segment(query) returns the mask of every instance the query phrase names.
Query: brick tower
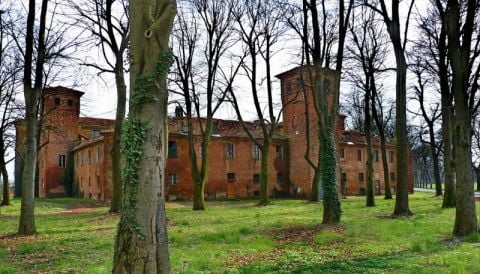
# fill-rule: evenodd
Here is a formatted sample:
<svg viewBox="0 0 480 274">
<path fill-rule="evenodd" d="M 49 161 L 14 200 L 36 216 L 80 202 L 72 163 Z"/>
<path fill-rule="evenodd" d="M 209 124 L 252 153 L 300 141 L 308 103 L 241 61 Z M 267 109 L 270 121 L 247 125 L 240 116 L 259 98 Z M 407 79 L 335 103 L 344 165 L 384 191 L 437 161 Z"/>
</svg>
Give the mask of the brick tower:
<svg viewBox="0 0 480 274">
<path fill-rule="evenodd" d="M 43 114 L 43 118 L 41 124 L 38 158 L 38 170 L 39 196 L 44 197 L 60 195 L 64 194 L 61 178 L 65 170 L 70 151 L 72 147 L 79 139 L 77 126 L 78 124 L 80 109 L 80 97 L 85 93 L 64 87 L 45 88 L 42 108 Z"/>
</svg>

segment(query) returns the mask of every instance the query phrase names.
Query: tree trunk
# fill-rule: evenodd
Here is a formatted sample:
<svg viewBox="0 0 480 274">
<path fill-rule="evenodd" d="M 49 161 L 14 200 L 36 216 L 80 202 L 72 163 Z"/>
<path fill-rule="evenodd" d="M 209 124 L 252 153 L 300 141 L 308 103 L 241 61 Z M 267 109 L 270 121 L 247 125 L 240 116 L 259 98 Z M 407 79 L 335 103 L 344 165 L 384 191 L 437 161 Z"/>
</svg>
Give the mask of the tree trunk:
<svg viewBox="0 0 480 274">
<path fill-rule="evenodd" d="M 373 166 L 373 159 L 372 136 L 371 132 L 372 128 L 372 125 L 370 109 L 370 105 L 371 99 L 370 101 L 371 94 L 370 85 L 371 84 L 367 83 L 367 87 L 365 91 L 364 114 L 365 120 L 364 124 L 366 143 L 367 141 L 367 159 L 366 166 L 367 170 L 366 185 L 366 206 L 371 207 L 375 206 L 373 183 L 373 175 L 374 171 Z"/>
<path fill-rule="evenodd" d="M 468 1 L 467 20 L 462 27 L 462 33 L 460 33 L 461 17 L 460 19 L 461 9 L 460 4 L 456 1 L 447 1 L 447 12 L 444 21 L 446 25 L 448 36 L 448 55 L 452 68 L 452 91 L 455 103 L 454 108 L 455 112 L 454 127 L 452 131 L 454 148 L 456 179 L 456 208 L 455 223 L 453 233 L 456 236 L 465 236 L 477 231 L 477 218 L 475 206 L 474 190 L 472 185 L 471 130 L 471 116 L 468 101 L 469 65 L 471 45 L 471 35 L 473 31 L 476 8 L 474 2 Z"/>
<path fill-rule="evenodd" d="M 480 166 L 475 168 L 476 174 L 476 191 L 479 192 L 480 190 Z"/>
<path fill-rule="evenodd" d="M 22 188 L 21 209 L 18 233 L 20 235 L 31 235 L 36 233 L 34 214 L 35 175 L 36 171 L 37 145 L 37 113 L 36 104 L 27 104 L 26 113 L 26 147 L 25 160 L 22 177 Z M 25 86 L 25 96 L 28 96 L 37 97 L 31 94 L 39 91 L 30 89 Z M 35 101 L 31 99 L 28 100 L 26 97 L 26 101 Z"/>
<path fill-rule="evenodd" d="M 0 206 L 4 206 L 9 205 L 11 204 L 10 199 L 10 190 L 8 177 L 8 173 L 6 167 L 6 165 L 2 156 L 0 156 L 0 172 L 2 176 L 3 184 L 3 197 Z"/>
<path fill-rule="evenodd" d="M 323 224 L 335 224 L 340 222 L 341 210 L 340 201 L 338 195 L 338 187 L 336 179 L 337 177 L 337 162 L 336 147 L 333 134 L 333 130 L 329 129 L 324 132 L 320 133 L 320 146 L 322 146 L 322 152 L 320 165 L 321 167 L 321 175 L 324 192 L 324 196 L 323 203 L 324 207 L 323 218 Z"/>
<path fill-rule="evenodd" d="M 440 174 L 439 161 L 435 142 L 434 128 L 433 124 L 429 125 L 429 132 L 431 151 L 433 163 L 433 168 L 435 184 L 436 196 L 442 196 L 442 183 L 440 178 Z"/>
<path fill-rule="evenodd" d="M 444 151 L 444 165 L 445 181 L 444 183 L 445 187 L 443 203 L 442 208 L 451 208 L 455 207 L 455 178 L 453 157 L 452 144 L 452 112 L 450 106 L 441 107 L 443 111 L 442 116 L 443 116 L 442 127 L 442 132 Z M 443 104 L 443 97 L 442 102 Z"/>
<path fill-rule="evenodd" d="M 321 183 L 321 173 L 320 168 L 315 168 L 314 171 L 314 176 L 312 180 L 311 194 L 310 195 L 309 201 L 314 202 L 318 202 L 319 200 L 319 193 L 320 189 L 319 187 Z"/>
<path fill-rule="evenodd" d="M 204 193 L 206 182 L 206 180 L 202 180 L 202 178 L 194 178 L 194 183 L 193 202 L 193 210 L 205 210 Z"/>
<path fill-rule="evenodd" d="M 384 199 L 388 200 L 389 199 L 393 199 L 391 189 L 389 173 L 388 159 L 387 157 L 386 144 L 385 137 L 384 133 L 381 133 L 381 139 L 380 137 L 381 145 L 382 162 L 383 168 L 383 173 L 384 181 L 385 195 Z"/>
<path fill-rule="evenodd" d="M 112 163 L 112 197 L 110 213 L 117 213 L 120 211 L 122 199 L 122 188 L 123 184 L 122 175 L 121 141 L 123 122 L 125 118 L 126 98 L 126 86 L 124 77 L 123 58 L 117 56 L 117 62 L 115 68 L 115 78 L 117 93 L 117 105 L 112 147 L 110 152 Z"/>
<path fill-rule="evenodd" d="M 167 157 L 168 137 L 168 118 L 167 114 L 168 92 L 166 84 L 166 78 L 171 62 L 171 55 L 168 45 L 169 37 L 176 11 L 176 1 L 159 1 L 140 0 L 130 2 L 131 44 L 131 85 L 130 111 L 123 136 L 125 164 L 123 177 L 124 181 L 121 216 L 117 232 L 112 273 L 170 273 L 170 267 L 168 253 L 167 231 L 165 215 L 164 171 Z"/>
<path fill-rule="evenodd" d="M 269 161 L 270 157 L 269 153 L 270 149 L 270 140 L 266 139 L 265 139 L 263 144 L 262 147 L 261 163 L 260 186 L 260 196 L 259 205 L 264 206 L 269 204 L 270 203 L 269 198 Z"/>
<path fill-rule="evenodd" d="M 399 216 L 406 215 L 411 215 L 412 213 L 409 208 L 408 193 L 407 174 L 406 170 L 408 170 L 408 143 L 406 121 L 406 71 L 407 67 L 404 53 L 400 45 L 400 37 L 391 38 L 398 43 L 394 43 L 395 49 L 395 53 L 397 65 L 396 82 L 396 123 L 395 132 L 397 143 L 397 166 L 396 194 L 395 209 L 393 215 Z M 399 35 L 399 30 L 391 33 Z"/>
</svg>

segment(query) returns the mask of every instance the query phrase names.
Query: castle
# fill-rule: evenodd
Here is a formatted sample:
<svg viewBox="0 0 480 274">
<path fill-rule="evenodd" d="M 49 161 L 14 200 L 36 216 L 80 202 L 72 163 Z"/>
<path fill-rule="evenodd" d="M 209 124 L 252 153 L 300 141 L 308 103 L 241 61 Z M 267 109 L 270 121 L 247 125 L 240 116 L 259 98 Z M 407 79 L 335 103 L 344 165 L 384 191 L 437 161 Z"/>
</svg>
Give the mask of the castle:
<svg viewBox="0 0 480 274">
<path fill-rule="evenodd" d="M 112 146 L 114 120 L 84 117 L 80 117 L 80 102 L 83 92 L 63 87 L 45 88 L 42 110 L 43 114 L 38 154 L 38 196 L 43 197 L 64 195 L 65 191 L 60 181 L 68 166 L 73 169 L 74 184 L 83 197 L 102 200 L 109 200 L 112 194 L 112 174 L 110 150 Z M 274 135 L 270 150 L 270 196 L 308 196 L 314 172 L 305 159 L 307 133 L 310 138 L 310 158 L 314 163 L 318 157 L 318 140 L 315 135 L 317 131 L 311 89 L 303 83 L 307 82 L 306 67 L 298 67 L 277 75 L 281 82 L 281 93 L 283 108 L 283 121 Z M 209 168 L 208 182 L 205 191 L 206 197 L 213 199 L 223 197 L 235 198 L 252 197 L 260 193 L 260 150 L 249 138 L 238 121 L 214 119 L 214 127 L 210 145 Z M 175 117 L 169 117 L 168 158 L 165 175 L 165 183 L 168 199 L 191 199 L 193 191 L 193 181 L 191 177 L 187 137 L 188 128 L 181 111 L 176 111 Z M 364 193 L 366 186 L 366 159 L 367 155 L 365 136 L 360 132 L 345 129 L 345 115 L 338 115 L 336 130 L 337 151 L 339 163 L 339 178 L 344 185 L 343 194 L 355 195 Z M 24 121 L 16 121 L 16 137 L 15 182 L 17 187 L 20 183 L 25 132 Z M 380 158 L 380 142 L 376 138 L 373 142 L 374 152 L 374 190 L 378 195 L 384 191 L 383 168 Z M 387 153 L 392 190 L 395 190 L 396 166 L 396 148 L 394 144 L 387 144 Z M 408 190 L 413 193 L 413 161 L 410 153 L 408 169 Z M 255 138 L 261 139 L 261 130 L 256 123 L 247 123 Z M 310 115 L 309 119 L 311 127 L 308 132 L 305 127 L 306 119 L 304 94 L 306 94 Z M 201 157 L 200 139 L 195 140 L 198 157 Z M 332 76 L 329 71 L 325 71 L 327 78 Z"/>
</svg>

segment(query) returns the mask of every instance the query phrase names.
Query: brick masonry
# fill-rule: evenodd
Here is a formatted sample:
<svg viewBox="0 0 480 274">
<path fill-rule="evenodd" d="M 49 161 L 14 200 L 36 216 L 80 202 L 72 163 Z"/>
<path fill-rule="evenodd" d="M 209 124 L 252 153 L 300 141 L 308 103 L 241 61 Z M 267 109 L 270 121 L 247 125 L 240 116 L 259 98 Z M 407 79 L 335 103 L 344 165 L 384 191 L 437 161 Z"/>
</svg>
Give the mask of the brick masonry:
<svg viewBox="0 0 480 274">
<path fill-rule="evenodd" d="M 45 89 L 42 127 L 40 138 L 38 161 L 38 180 L 40 197 L 64 195 L 61 179 L 68 161 L 67 157 L 74 157 L 74 180 L 83 196 L 87 198 L 109 200 L 112 192 L 112 173 L 110 153 L 113 137 L 114 120 L 83 117 L 79 117 L 80 98 L 84 93 L 63 87 Z M 310 129 L 308 133 L 311 141 L 310 159 L 316 164 L 318 144 L 317 135 L 318 130 L 311 90 L 308 85 L 307 69 L 299 67 L 276 76 L 281 80 L 281 89 L 283 109 L 283 122 L 270 147 L 269 191 L 271 196 L 283 196 L 287 195 L 308 196 L 314 172 L 305 159 L 306 139 L 305 94 L 310 115 Z M 216 132 L 212 137 L 210 146 L 208 182 L 205 191 L 207 199 L 226 197 L 233 198 L 253 197 L 259 194 L 260 160 L 255 158 L 253 142 L 247 137 L 238 121 L 232 121 L 215 119 L 214 124 Z M 345 130 L 344 122 L 345 116 L 339 115 L 337 119 L 336 137 L 339 166 L 338 177 L 346 179 L 347 193 L 351 195 L 361 194 L 365 190 L 366 172 L 366 145 L 364 135 L 360 132 Z M 188 144 L 184 126 L 186 118 L 172 117 L 169 121 L 169 146 L 172 152 L 168 160 L 164 179 L 169 199 L 192 199 L 193 187 L 188 150 Z M 21 160 L 25 135 L 23 121 L 17 121 L 16 126 L 17 139 L 16 143 L 15 182 L 19 184 Z M 373 140 L 374 150 L 378 151 L 379 161 L 374 162 L 374 182 L 377 193 L 383 193 L 384 187 L 379 141 Z M 396 147 L 392 144 L 387 144 L 387 157 L 392 158 L 389 167 L 392 179 L 391 186 L 395 189 L 396 167 Z M 408 178 L 409 190 L 413 193 L 413 159 L 410 152 L 410 160 L 408 168 Z M 261 143 L 261 135 L 259 129 L 255 123 L 246 124 Z M 200 156 L 200 139 L 195 139 L 196 152 Z M 327 79 L 331 79 L 332 71 L 324 70 Z M 196 123 L 203 123 L 201 118 Z"/>
</svg>

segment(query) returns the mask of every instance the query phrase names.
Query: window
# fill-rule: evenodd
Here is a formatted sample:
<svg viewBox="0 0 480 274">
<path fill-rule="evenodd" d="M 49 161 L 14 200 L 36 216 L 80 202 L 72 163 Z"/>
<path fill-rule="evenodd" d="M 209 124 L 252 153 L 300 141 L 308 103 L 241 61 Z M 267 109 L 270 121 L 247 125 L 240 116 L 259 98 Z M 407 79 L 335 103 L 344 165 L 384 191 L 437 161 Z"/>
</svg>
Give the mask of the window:
<svg viewBox="0 0 480 274">
<path fill-rule="evenodd" d="M 219 131 L 218 127 L 216 123 L 212 123 L 212 132 L 211 130 L 212 135 L 219 135 Z"/>
<path fill-rule="evenodd" d="M 227 180 L 228 182 L 232 182 L 236 181 L 236 174 L 234 173 L 227 173 Z"/>
<path fill-rule="evenodd" d="M 252 153 L 253 159 L 260 159 L 261 151 L 260 152 L 260 147 L 258 145 L 254 144 L 253 143 L 252 149 Z"/>
<path fill-rule="evenodd" d="M 91 151 L 89 148 L 88 153 L 88 163 L 90 166 L 92 162 L 91 159 L 92 161 L 91 156 Z"/>
<path fill-rule="evenodd" d="M 174 186 L 177 185 L 177 174 L 175 173 L 171 173 L 170 175 L 169 173 L 168 180 L 170 186 Z"/>
<path fill-rule="evenodd" d="M 83 152 L 80 152 L 81 164 L 82 165 L 84 165 L 84 159 Z"/>
<path fill-rule="evenodd" d="M 56 106 L 60 105 L 60 98 L 55 98 L 54 101 Z"/>
<path fill-rule="evenodd" d="M 276 148 L 276 159 L 278 160 L 282 160 L 284 156 L 283 155 L 283 146 L 281 145 L 277 145 Z"/>
<path fill-rule="evenodd" d="M 277 172 L 277 183 L 281 184 L 285 183 L 286 179 L 285 181 L 285 177 L 283 173 L 279 172 L 278 174 Z"/>
<path fill-rule="evenodd" d="M 69 100 L 68 99 L 67 104 L 69 107 L 73 106 L 73 100 Z"/>
<path fill-rule="evenodd" d="M 357 159 L 358 161 L 362 161 L 362 150 L 357 150 Z"/>
<path fill-rule="evenodd" d="M 66 165 L 66 156 L 64 155 L 59 155 L 59 160 L 58 164 L 59 162 L 59 167 L 65 167 Z"/>
<path fill-rule="evenodd" d="M 341 182 L 345 183 L 347 180 L 347 174 L 345 173 L 341 173 Z"/>
<path fill-rule="evenodd" d="M 100 158 L 100 147 L 97 147 L 96 150 L 96 154 L 95 159 L 96 157 L 96 163 L 98 163 Z"/>
<path fill-rule="evenodd" d="M 230 143 L 227 143 L 226 146 L 226 155 L 227 159 L 231 160 L 235 158 L 235 149 L 234 144 Z"/>
<path fill-rule="evenodd" d="M 88 185 L 90 188 L 91 184 L 91 177 L 88 177 Z"/>
<path fill-rule="evenodd" d="M 389 160 L 392 164 L 394 161 L 394 151 L 389 151 Z"/>
<path fill-rule="evenodd" d="M 100 136 L 101 131 L 99 130 L 92 130 L 91 133 L 92 138 L 95 138 Z"/>
<path fill-rule="evenodd" d="M 375 150 L 374 153 L 375 162 L 379 162 L 379 154 L 378 150 Z"/>
<path fill-rule="evenodd" d="M 364 173 L 360 173 L 359 172 L 358 177 L 359 182 L 364 182 Z"/>
<path fill-rule="evenodd" d="M 177 150 L 177 142 L 175 141 L 169 141 L 168 144 L 168 158 L 176 158 L 178 157 Z"/>
<path fill-rule="evenodd" d="M 345 150 L 344 149 L 340 149 L 340 159 L 341 161 L 345 161 Z"/>
<path fill-rule="evenodd" d="M 97 176 L 97 187 L 100 188 L 100 176 Z"/>
<path fill-rule="evenodd" d="M 260 182 L 260 175 L 259 173 L 255 173 L 254 175 L 253 173 L 253 184 L 259 184 Z"/>
<path fill-rule="evenodd" d="M 394 172 L 390 172 L 390 180 L 395 181 L 395 173 Z"/>
</svg>

